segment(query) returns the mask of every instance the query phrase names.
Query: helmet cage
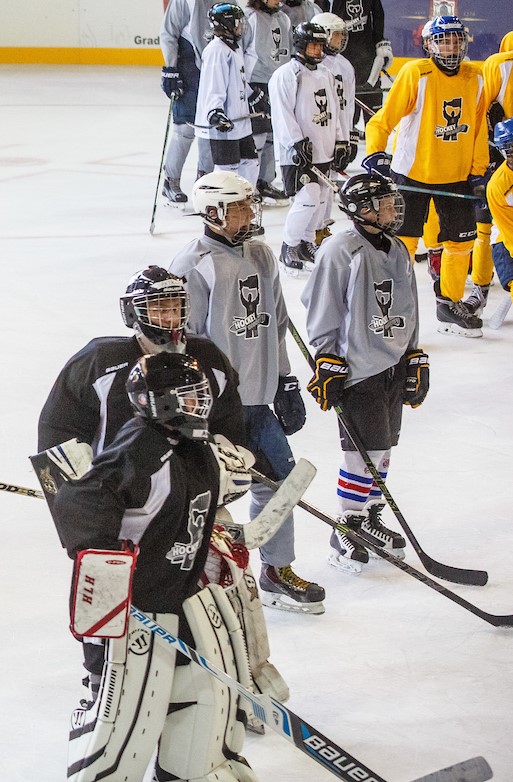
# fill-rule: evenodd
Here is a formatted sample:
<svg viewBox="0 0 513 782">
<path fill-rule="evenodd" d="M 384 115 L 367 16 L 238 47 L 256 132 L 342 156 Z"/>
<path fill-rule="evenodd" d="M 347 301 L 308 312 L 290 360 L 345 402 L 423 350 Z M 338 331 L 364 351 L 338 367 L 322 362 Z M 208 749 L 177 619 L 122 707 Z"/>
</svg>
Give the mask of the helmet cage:
<svg viewBox="0 0 513 782">
<path fill-rule="evenodd" d="M 302 62 L 312 65 L 317 65 L 322 61 L 323 55 L 318 57 L 306 54 L 307 47 L 311 43 L 321 43 L 324 49 L 328 42 L 328 33 L 323 26 L 310 22 L 306 22 L 295 26 L 293 33 L 293 44 L 295 53 Z"/>
<path fill-rule="evenodd" d="M 164 347 L 172 343 L 176 345 L 180 340 L 187 324 L 190 312 L 190 299 L 181 279 L 173 277 L 141 286 L 140 293 L 136 290 L 121 297 L 120 304 L 123 321 L 127 327 L 138 330 L 152 342 L 160 347 Z M 178 317 L 178 323 L 170 330 L 168 321 L 163 314 L 169 302 L 177 299 L 181 302 Z"/>
<path fill-rule="evenodd" d="M 241 205 L 244 200 L 236 201 L 231 201 L 227 203 L 219 203 L 206 208 L 212 211 L 215 209 L 216 217 L 209 213 L 205 213 L 204 218 L 205 222 L 221 229 L 221 233 L 225 239 L 234 245 L 239 245 L 250 238 L 259 230 L 262 220 L 262 202 L 260 196 L 250 196 L 251 202 L 251 207 L 254 217 L 246 228 L 242 228 L 235 233 L 231 235 L 226 232 L 228 208 L 232 212 L 236 209 L 242 209 Z"/>
<path fill-rule="evenodd" d="M 456 16 L 442 16 L 435 18 L 431 24 L 425 46 L 432 59 L 443 69 L 449 71 L 456 71 L 467 54 L 468 46 L 468 35 L 462 23 Z M 451 54 L 446 49 L 452 49 Z"/>
<path fill-rule="evenodd" d="M 324 47 L 325 54 L 333 55 L 341 53 L 346 49 L 349 38 L 349 33 L 345 21 L 335 14 L 326 12 L 327 13 L 316 14 L 311 20 L 312 23 L 322 26 L 325 30 L 328 36 L 328 40 Z M 336 46 L 332 45 L 332 40 L 333 34 L 338 32 L 342 33 L 340 45 Z"/>
<path fill-rule="evenodd" d="M 387 234 L 393 236 L 397 234 L 404 221 L 405 205 L 404 199 L 393 181 L 378 174 L 364 174 L 353 177 L 346 182 L 340 191 L 341 208 L 353 221 L 363 225 L 377 227 Z M 367 212 L 373 212 L 376 219 L 370 220 Z M 389 202 L 393 197 L 393 203 Z"/>
<path fill-rule="evenodd" d="M 494 143 L 497 148 L 505 158 L 512 157 L 513 155 L 513 119 L 508 119 L 504 121 L 497 123 L 494 129 Z"/>
</svg>

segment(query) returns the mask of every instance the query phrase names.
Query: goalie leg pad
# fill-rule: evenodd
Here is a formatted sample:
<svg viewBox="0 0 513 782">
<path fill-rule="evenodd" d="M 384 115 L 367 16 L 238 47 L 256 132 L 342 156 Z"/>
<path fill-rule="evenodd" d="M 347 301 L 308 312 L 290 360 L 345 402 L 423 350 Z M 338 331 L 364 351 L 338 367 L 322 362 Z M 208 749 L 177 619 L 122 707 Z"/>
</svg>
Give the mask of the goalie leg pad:
<svg viewBox="0 0 513 782">
<path fill-rule="evenodd" d="M 212 782 L 217 779 L 233 782 L 237 780 L 256 782 L 251 770 L 239 755 L 244 740 L 246 716 L 239 707 L 237 695 L 197 665 L 178 666 L 174 679 L 170 708 L 161 737 L 156 772 L 156 780 L 176 779 L 200 782 Z M 212 584 L 184 602 L 184 612 L 192 632 L 197 652 L 247 687 L 252 687 L 241 628 L 225 593 L 219 585 Z"/>
<path fill-rule="evenodd" d="M 68 778 L 74 782 L 93 782 L 100 778 L 105 782 L 141 782 L 146 771 L 166 718 L 172 686 L 176 652 L 161 647 L 151 633 L 131 618 L 127 634 L 122 638 L 109 641 L 98 698 L 91 709 L 76 709 L 72 716 L 68 758 Z M 171 614 L 155 614 L 156 620 L 175 636 L 178 630 L 178 617 Z"/>
</svg>

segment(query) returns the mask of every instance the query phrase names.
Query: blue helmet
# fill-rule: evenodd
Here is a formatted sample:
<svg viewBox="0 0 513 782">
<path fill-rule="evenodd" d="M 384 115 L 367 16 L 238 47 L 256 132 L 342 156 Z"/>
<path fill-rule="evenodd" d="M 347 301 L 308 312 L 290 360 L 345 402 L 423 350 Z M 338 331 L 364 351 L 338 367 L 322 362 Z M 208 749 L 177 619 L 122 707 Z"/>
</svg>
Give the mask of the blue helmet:
<svg viewBox="0 0 513 782">
<path fill-rule="evenodd" d="M 513 156 L 513 118 L 512 118 L 496 124 L 494 131 L 494 144 L 500 151 L 504 157 Z"/>
<path fill-rule="evenodd" d="M 468 51 L 468 33 L 460 19 L 455 16 L 438 16 L 430 23 L 428 40 L 430 55 L 443 71 L 457 71 Z"/>
</svg>

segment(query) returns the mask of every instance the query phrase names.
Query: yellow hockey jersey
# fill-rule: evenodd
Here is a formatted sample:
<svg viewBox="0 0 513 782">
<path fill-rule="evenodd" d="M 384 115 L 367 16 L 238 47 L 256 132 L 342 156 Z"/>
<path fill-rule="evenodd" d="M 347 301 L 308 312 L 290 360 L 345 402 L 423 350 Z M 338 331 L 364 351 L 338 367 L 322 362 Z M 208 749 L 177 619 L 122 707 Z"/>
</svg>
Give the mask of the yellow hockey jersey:
<svg viewBox="0 0 513 782">
<path fill-rule="evenodd" d="M 392 165 L 393 171 L 423 183 L 434 185 L 465 181 L 469 174 L 483 175 L 489 162 L 485 105 L 483 93 L 483 79 L 478 67 L 471 62 L 462 62 L 457 75 L 447 76 L 430 60 L 421 59 L 407 62 L 399 71 L 385 104 L 368 122 L 366 128 L 367 154 L 385 151 L 389 135 L 395 127 L 397 131 L 394 142 Z"/>
<path fill-rule="evenodd" d="M 497 101 L 503 108 L 506 118 L 513 117 L 513 51 L 506 51 L 506 52 L 494 54 L 487 58 L 483 66 L 483 71 L 486 107 L 488 108 L 493 101 Z"/>
<path fill-rule="evenodd" d="M 513 172 L 504 161 L 494 173 L 487 184 L 487 200 L 494 222 L 492 233 L 492 243 L 503 242 L 509 253 L 513 258 Z"/>
</svg>

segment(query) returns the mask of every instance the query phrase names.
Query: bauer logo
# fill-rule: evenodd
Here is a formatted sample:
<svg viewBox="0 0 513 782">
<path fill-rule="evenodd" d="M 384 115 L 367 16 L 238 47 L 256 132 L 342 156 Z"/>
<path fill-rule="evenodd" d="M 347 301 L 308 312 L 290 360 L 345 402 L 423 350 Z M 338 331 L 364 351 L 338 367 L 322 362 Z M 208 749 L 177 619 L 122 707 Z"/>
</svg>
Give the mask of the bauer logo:
<svg viewBox="0 0 513 782">
<path fill-rule="evenodd" d="M 326 740 L 314 734 L 307 737 L 303 743 L 313 755 L 322 760 L 327 766 L 340 771 L 345 772 L 346 778 L 352 779 L 356 782 L 383 782 L 371 774 L 369 770 L 362 766 L 353 758 L 349 755 L 342 754 L 339 750 L 330 745 Z"/>
</svg>

